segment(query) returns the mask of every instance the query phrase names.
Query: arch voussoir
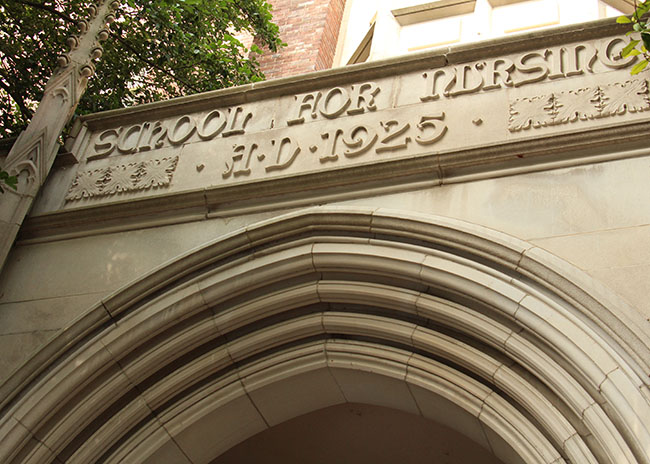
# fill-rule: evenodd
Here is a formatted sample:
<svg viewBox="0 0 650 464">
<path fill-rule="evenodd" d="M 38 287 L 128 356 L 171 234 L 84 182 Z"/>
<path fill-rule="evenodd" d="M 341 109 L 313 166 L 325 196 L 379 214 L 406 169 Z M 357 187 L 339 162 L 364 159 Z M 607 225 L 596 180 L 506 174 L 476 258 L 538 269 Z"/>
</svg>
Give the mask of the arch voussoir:
<svg viewBox="0 0 650 464">
<path fill-rule="evenodd" d="M 110 320 L 100 325 L 83 318 L 71 331 L 85 336 L 70 340 L 67 350 L 59 340 L 49 348 L 55 355 L 42 370 L 23 374 L 31 383 L 16 388 L 0 419 L 0 429 L 9 440 L 0 450 L 1 462 L 116 462 L 134 460 L 159 463 L 162 455 L 174 456 L 177 462 L 205 463 L 251 435 L 302 414 L 334 404 L 356 402 L 383 405 L 435 420 L 463 432 L 507 463 L 650 463 L 650 436 L 643 419 L 650 416 L 650 404 L 642 392 L 644 365 L 639 363 L 641 348 L 630 354 L 628 347 L 609 335 L 606 319 L 589 312 L 592 296 L 577 304 L 581 290 L 570 288 L 571 278 L 544 280 L 540 269 L 554 267 L 523 242 L 455 220 L 373 210 L 317 208 L 246 228 L 178 258 L 102 301 Z M 196 443 L 197 431 L 230 421 L 237 413 L 244 419 L 232 430 L 216 427 L 208 444 Z M 606 298 L 614 319 L 624 322 L 628 308 L 617 308 L 611 295 Z"/>
</svg>

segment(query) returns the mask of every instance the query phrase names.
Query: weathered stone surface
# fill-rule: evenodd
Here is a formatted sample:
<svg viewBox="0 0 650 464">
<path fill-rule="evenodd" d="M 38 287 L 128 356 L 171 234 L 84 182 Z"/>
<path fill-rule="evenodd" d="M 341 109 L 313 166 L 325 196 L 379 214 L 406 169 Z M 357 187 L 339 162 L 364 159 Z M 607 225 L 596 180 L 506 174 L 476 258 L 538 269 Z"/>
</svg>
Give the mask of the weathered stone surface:
<svg viewBox="0 0 650 464">
<path fill-rule="evenodd" d="M 646 307 L 650 211 L 646 130 L 650 125 L 646 78 L 629 78 L 629 62 L 612 58 L 622 43 L 592 25 L 583 32 L 538 33 L 537 49 L 515 38 L 340 70 L 270 82 L 85 118 L 86 125 L 71 144 L 80 163 L 56 168 L 0 279 L 0 340 L 9 355 L 2 360 L 8 378 L 0 387 L 0 430 L 12 439 L 0 451 L 0 462 L 27 455 L 34 459 L 93 460 L 107 451 L 107 462 L 208 462 L 258 431 L 342 401 L 375 404 L 430 418 L 467 435 L 506 463 L 648 463 L 650 433 L 643 419 L 649 416 L 650 328 Z"/>
</svg>

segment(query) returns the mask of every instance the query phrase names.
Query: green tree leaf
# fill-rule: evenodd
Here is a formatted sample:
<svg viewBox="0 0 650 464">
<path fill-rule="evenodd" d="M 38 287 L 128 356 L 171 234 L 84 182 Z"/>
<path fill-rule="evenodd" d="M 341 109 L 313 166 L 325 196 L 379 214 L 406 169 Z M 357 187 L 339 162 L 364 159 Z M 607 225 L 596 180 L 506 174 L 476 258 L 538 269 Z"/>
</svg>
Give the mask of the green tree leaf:
<svg viewBox="0 0 650 464">
<path fill-rule="evenodd" d="M 624 59 L 625 58 L 630 55 L 631 51 L 635 49 L 636 45 L 641 41 L 632 39 L 621 51 L 621 55 Z"/>
<path fill-rule="evenodd" d="M 649 50 L 650 46 L 650 33 L 646 32 L 642 32 L 641 34 L 641 38 L 643 42 L 644 47 Z"/>
<path fill-rule="evenodd" d="M 11 176 L 4 170 L 0 169 L 0 193 L 4 193 L 3 185 L 11 188 L 17 190 L 17 176 Z"/>
<path fill-rule="evenodd" d="M 638 74 L 646 68 L 648 64 L 648 60 L 644 59 L 635 65 L 633 67 L 631 70 L 631 74 L 634 75 Z"/>
<path fill-rule="evenodd" d="M 89 80 L 88 87 L 77 109 L 82 114 L 150 102 L 247 83 L 263 77 L 253 53 L 237 39 L 239 33 L 255 37 L 256 44 L 275 52 L 282 45 L 278 27 L 272 23 L 271 6 L 264 0 L 119 0 L 109 39 L 103 43 L 104 52 L 96 67 L 96 76 Z M 77 22 L 87 16 L 88 0 L 68 0 L 61 2 L 26 0 L 0 0 L 0 80 L 0 138 L 15 135 L 25 128 L 43 94 L 46 83 L 55 70 L 57 56 L 67 51 L 66 38 L 78 33 Z"/>
</svg>

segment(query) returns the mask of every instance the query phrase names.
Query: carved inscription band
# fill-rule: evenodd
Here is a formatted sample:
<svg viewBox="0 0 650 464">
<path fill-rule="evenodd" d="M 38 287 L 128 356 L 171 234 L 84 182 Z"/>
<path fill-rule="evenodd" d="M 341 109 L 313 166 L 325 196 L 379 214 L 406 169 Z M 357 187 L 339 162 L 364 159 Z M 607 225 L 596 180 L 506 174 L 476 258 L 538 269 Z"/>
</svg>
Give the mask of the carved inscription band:
<svg viewBox="0 0 650 464">
<path fill-rule="evenodd" d="M 571 44 L 526 52 L 521 54 L 438 68 L 407 76 L 400 84 L 415 87 L 415 92 L 406 92 L 406 102 L 392 101 L 393 92 L 374 82 L 362 82 L 294 95 L 292 101 L 281 100 L 276 110 L 268 111 L 254 105 L 214 108 L 205 113 L 180 115 L 175 117 L 110 128 L 92 136 L 85 162 L 93 163 L 102 159 L 148 153 L 161 149 L 179 150 L 182 145 L 209 143 L 209 150 L 222 166 L 219 179 L 209 181 L 246 180 L 293 171 L 314 169 L 393 155 L 418 154 L 434 149 L 434 145 L 449 135 L 445 113 L 453 110 L 440 102 L 476 93 L 507 88 L 519 88 L 535 83 L 621 69 L 631 65 L 637 58 L 620 59 L 619 52 L 625 42 L 621 36 L 583 44 Z M 514 132 L 650 110 L 647 81 L 629 80 L 622 83 L 596 85 L 510 100 L 507 113 L 509 131 Z M 132 163 L 79 172 L 68 190 L 66 202 L 170 186 L 179 156 Z M 322 123 L 310 131 L 300 127 L 316 120 Z M 385 117 L 369 115 L 389 109 Z M 483 120 L 477 118 L 471 122 L 478 126 Z M 401 106 L 408 108 L 401 112 L 394 111 Z M 428 103 L 418 107 L 412 103 Z"/>
<path fill-rule="evenodd" d="M 121 154 L 130 154 L 152 150 L 168 146 L 179 146 L 186 142 L 196 133 L 202 141 L 210 140 L 218 136 L 228 137 L 245 133 L 245 127 L 254 114 L 250 112 L 245 112 L 242 106 L 212 111 L 197 121 L 189 115 L 184 115 L 170 122 L 164 123 L 160 121 L 150 122 L 106 130 L 99 135 L 94 147 L 95 153 L 87 157 L 91 161 L 109 156 L 116 150 Z"/>
<path fill-rule="evenodd" d="M 627 42 L 622 38 L 616 37 L 598 44 L 587 43 L 553 48 L 525 53 L 513 59 L 503 57 L 467 64 L 435 69 L 422 73 L 426 83 L 425 92 L 419 99 L 424 102 L 438 100 L 442 97 L 451 98 L 483 91 L 490 91 L 507 87 L 519 87 L 547 80 L 562 79 L 594 72 L 597 64 L 606 69 L 620 69 L 631 65 L 637 58 L 633 56 L 620 60 L 620 49 Z"/>
<path fill-rule="evenodd" d="M 269 145 L 260 140 L 247 144 L 235 145 L 230 159 L 225 161 L 225 168 L 222 174 L 223 179 L 243 177 L 271 172 L 284 170 L 290 167 L 298 157 L 309 156 L 318 157 L 320 164 L 335 163 L 344 158 L 358 158 L 370 152 L 380 155 L 384 153 L 396 153 L 406 149 L 414 143 L 420 146 L 428 146 L 434 144 L 443 138 L 447 131 L 447 127 L 444 123 L 445 112 L 419 116 L 411 121 L 394 119 L 382 121 L 376 124 L 359 124 L 349 127 L 341 126 L 333 130 L 320 133 L 320 142 L 308 146 L 309 152 L 303 149 L 307 146 L 301 139 L 289 136 L 271 140 Z M 266 155 L 272 153 L 271 157 Z"/>
</svg>

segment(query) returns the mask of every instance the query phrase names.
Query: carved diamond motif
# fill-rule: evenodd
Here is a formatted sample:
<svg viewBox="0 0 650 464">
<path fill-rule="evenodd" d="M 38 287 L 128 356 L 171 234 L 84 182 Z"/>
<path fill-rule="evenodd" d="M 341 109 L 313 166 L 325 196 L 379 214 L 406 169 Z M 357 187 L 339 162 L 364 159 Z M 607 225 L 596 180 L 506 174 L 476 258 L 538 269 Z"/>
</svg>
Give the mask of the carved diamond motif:
<svg viewBox="0 0 650 464">
<path fill-rule="evenodd" d="M 137 176 L 136 189 L 147 189 L 168 186 L 171 181 L 172 175 L 176 167 L 178 157 L 172 158 L 164 158 L 160 160 L 151 160 L 141 164 Z"/>
<path fill-rule="evenodd" d="M 127 192 L 136 188 L 134 184 L 135 172 L 133 167 L 137 164 L 130 164 L 128 165 L 124 165 L 112 167 L 107 171 L 107 175 L 104 182 L 104 186 L 102 192 L 105 195 L 111 195 L 120 192 Z"/>
<path fill-rule="evenodd" d="M 96 196 L 100 195 L 106 174 L 106 170 L 102 169 L 79 172 L 72 184 L 65 199 L 67 201 Z"/>
<path fill-rule="evenodd" d="M 557 93 L 557 113 L 554 118 L 554 124 L 563 124 L 580 120 L 592 119 L 596 116 L 597 112 L 593 104 L 593 101 L 595 97 L 593 89 L 586 88 Z"/>
<path fill-rule="evenodd" d="M 534 127 L 536 128 L 548 125 L 552 120 L 550 111 L 553 103 L 553 95 L 545 95 L 529 98 L 523 98 L 515 101 L 510 104 L 509 131 L 517 131 Z"/>
<path fill-rule="evenodd" d="M 648 89 L 646 81 L 637 79 L 623 83 L 617 83 L 609 86 L 605 89 L 604 96 L 604 101 L 602 113 L 602 117 L 624 114 L 626 111 L 632 113 L 650 109 L 650 102 L 648 99 Z"/>
</svg>

